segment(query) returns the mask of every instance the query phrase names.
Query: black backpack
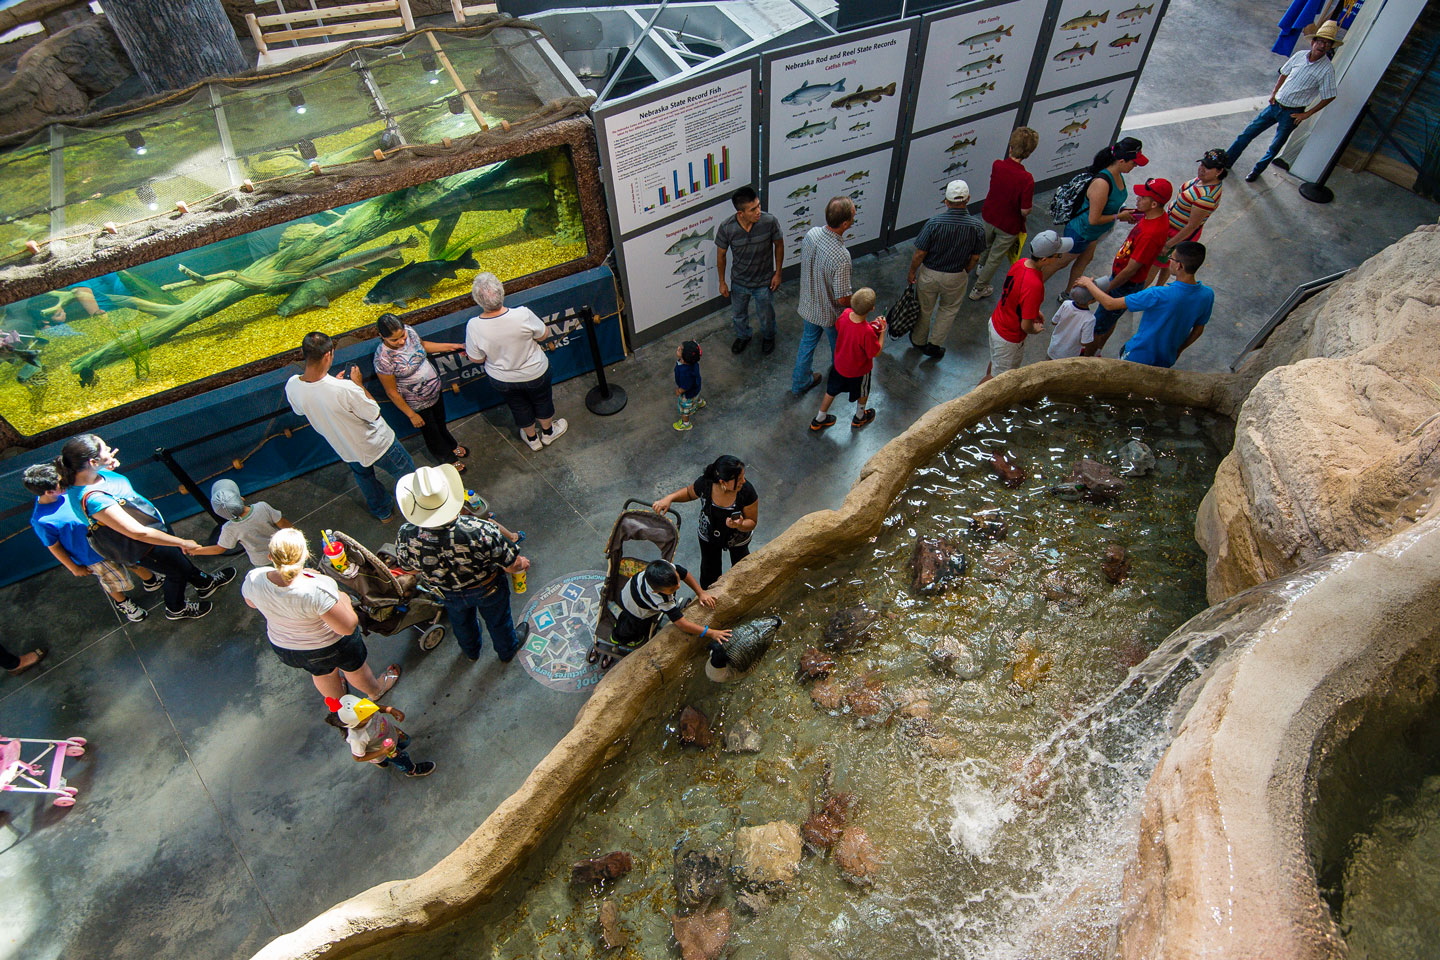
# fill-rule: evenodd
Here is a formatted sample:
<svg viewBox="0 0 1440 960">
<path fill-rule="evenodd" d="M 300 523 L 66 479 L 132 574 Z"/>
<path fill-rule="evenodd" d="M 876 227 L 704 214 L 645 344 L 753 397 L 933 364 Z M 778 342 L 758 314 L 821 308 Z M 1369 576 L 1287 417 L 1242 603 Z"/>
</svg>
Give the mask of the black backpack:
<svg viewBox="0 0 1440 960">
<path fill-rule="evenodd" d="M 1050 206 L 1050 212 L 1055 225 L 1061 226 L 1067 223 L 1081 212 L 1089 185 L 1097 177 L 1087 170 L 1077 174 L 1057 189 L 1053 195 Z"/>
</svg>

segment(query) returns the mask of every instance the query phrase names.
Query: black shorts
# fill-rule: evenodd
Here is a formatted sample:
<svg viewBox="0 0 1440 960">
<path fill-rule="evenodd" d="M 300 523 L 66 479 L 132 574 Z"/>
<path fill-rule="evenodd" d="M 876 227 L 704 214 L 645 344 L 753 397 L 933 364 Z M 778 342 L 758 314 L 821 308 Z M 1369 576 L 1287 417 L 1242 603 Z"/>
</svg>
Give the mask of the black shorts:
<svg viewBox="0 0 1440 960">
<path fill-rule="evenodd" d="M 271 643 L 272 649 L 283 663 L 289 666 L 305 670 L 315 676 L 326 676 L 338 669 L 345 673 L 355 671 L 363 667 L 367 659 L 368 653 L 359 630 L 325 647 L 302 650 L 280 647 Z"/>
<path fill-rule="evenodd" d="M 524 428 L 540 420 L 553 419 L 554 413 L 550 373 L 547 367 L 546 372 L 533 380 L 521 382 L 507 382 L 490 378 L 491 386 L 502 396 L 510 410 L 518 427 Z"/>
<path fill-rule="evenodd" d="M 838 397 L 845 394 L 851 402 L 857 402 L 863 397 L 868 397 L 870 390 L 870 382 L 871 378 L 869 372 L 859 377 L 843 377 L 832 364 L 827 377 L 826 393 L 831 396 Z"/>
</svg>

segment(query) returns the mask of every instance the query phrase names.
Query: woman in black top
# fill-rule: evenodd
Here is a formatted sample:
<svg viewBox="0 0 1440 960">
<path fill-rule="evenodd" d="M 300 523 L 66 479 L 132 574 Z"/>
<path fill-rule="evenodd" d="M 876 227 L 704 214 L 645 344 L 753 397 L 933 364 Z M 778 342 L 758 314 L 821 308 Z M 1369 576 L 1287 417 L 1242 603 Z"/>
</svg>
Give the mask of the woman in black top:
<svg viewBox="0 0 1440 960">
<path fill-rule="evenodd" d="M 732 565 L 748 555 L 752 533 L 757 524 L 758 496 L 753 486 L 746 480 L 744 464 L 734 456 L 722 455 L 715 460 L 694 483 L 678 490 L 655 502 L 652 507 L 663 514 L 674 504 L 699 500 L 702 504 L 698 526 L 701 560 L 699 584 L 706 590 L 721 576 L 721 552 L 728 549 Z"/>
</svg>

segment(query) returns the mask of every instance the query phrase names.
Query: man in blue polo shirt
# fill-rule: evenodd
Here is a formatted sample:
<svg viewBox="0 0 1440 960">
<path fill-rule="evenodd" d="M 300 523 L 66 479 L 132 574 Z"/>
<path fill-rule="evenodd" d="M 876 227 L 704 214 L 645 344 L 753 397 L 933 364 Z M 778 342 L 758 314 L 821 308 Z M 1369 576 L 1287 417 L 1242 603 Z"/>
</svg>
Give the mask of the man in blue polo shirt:
<svg viewBox="0 0 1440 960">
<path fill-rule="evenodd" d="M 1201 336 L 1213 310 L 1214 294 L 1212 289 L 1198 282 L 1195 275 L 1205 259 L 1206 251 L 1202 243 L 1186 241 L 1176 246 L 1173 257 L 1177 272 L 1175 281 L 1163 287 L 1150 287 L 1117 299 L 1098 287 L 1092 278 L 1082 277 L 1080 282 L 1105 309 L 1115 311 L 1129 310 L 1142 313 L 1137 331 L 1122 348 L 1121 359 L 1166 368 L 1173 366 L 1180 354 Z"/>
</svg>

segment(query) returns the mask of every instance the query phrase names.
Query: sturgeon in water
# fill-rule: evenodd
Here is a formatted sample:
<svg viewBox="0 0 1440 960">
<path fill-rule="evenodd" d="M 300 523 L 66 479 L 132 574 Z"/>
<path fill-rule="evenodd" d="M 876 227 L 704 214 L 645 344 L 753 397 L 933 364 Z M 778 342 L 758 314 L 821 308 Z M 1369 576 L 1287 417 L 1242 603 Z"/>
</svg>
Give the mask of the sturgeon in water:
<svg viewBox="0 0 1440 960">
<path fill-rule="evenodd" d="M 412 263 L 382 278 L 370 290 L 364 298 L 366 302 L 374 304 L 388 303 L 405 309 L 408 301 L 426 296 L 441 279 L 456 278 L 459 269 L 479 270 L 479 265 L 469 250 L 455 260 L 431 260 Z"/>
<path fill-rule="evenodd" d="M 709 646 L 709 655 L 705 669 L 706 675 L 715 682 L 729 682 L 740 679 L 749 674 L 759 663 L 772 644 L 774 636 L 783 621 L 778 615 L 748 621 L 732 628 L 730 640 L 723 644 L 712 642 Z"/>
</svg>

